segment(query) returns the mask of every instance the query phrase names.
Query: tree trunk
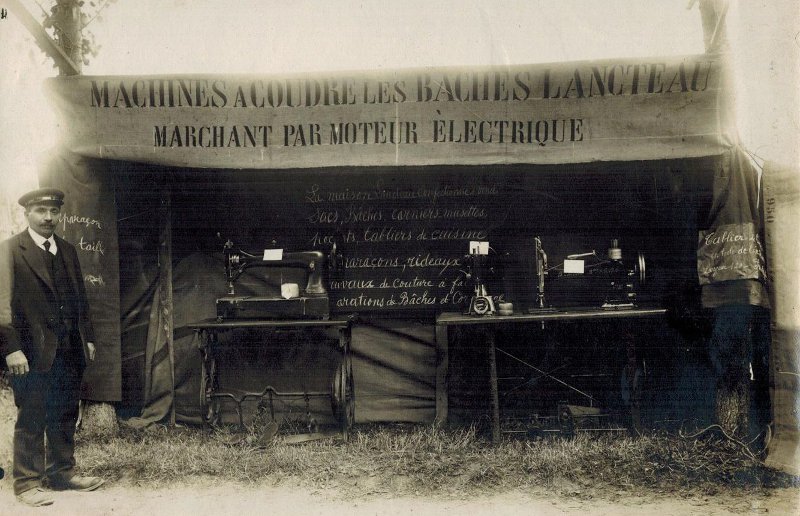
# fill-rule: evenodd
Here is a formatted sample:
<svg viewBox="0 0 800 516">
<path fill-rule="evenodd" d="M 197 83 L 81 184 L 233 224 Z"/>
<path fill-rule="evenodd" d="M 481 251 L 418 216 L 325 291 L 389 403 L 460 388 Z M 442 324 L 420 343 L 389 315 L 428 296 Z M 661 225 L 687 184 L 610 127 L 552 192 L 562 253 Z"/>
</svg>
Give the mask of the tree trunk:
<svg viewBox="0 0 800 516">
<path fill-rule="evenodd" d="M 58 13 L 53 18 L 54 26 L 56 30 L 56 42 L 77 68 L 77 72 L 80 74 L 83 61 L 82 42 L 82 20 L 80 2 L 77 0 L 57 0 Z M 59 64 L 59 69 L 60 75 L 74 75 L 74 70 Z"/>
<path fill-rule="evenodd" d="M 750 391 L 749 387 L 749 382 L 744 379 L 733 386 L 723 382 L 717 387 L 716 398 L 716 420 L 729 436 L 743 438 L 747 438 L 749 430 Z"/>
</svg>

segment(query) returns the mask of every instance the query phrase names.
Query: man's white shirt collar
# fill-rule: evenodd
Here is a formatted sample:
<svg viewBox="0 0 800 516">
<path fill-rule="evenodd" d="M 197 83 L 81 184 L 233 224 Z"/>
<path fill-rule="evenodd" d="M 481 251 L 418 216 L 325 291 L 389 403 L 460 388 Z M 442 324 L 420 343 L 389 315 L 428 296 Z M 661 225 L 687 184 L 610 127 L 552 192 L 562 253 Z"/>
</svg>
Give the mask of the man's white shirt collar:
<svg viewBox="0 0 800 516">
<path fill-rule="evenodd" d="M 53 236 L 47 239 L 37 233 L 29 227 L 28 231 L 30 235 L 38 247 L 44 250 L 44 241 L 49 241 L 51 243 L 49 252 L 55 256 L 57 252 L 57 247 Z"/>
</svg>

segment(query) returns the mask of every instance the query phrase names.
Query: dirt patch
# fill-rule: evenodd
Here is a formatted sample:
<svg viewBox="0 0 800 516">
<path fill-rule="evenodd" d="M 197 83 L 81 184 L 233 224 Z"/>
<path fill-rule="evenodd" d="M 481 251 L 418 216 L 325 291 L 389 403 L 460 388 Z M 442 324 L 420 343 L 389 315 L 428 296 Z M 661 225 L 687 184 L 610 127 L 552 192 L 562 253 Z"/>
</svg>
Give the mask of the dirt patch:
<svg viewBox="0 0 800 516">
<path fill-rule="evenodd" d="M 289 515 L 383 515 L 412 514 L 417 515 L 466 514 L 473 516 L 489 516 L 527 514 L 546 515 L 597 514 L 626 516 L 675 514 L 698 515 L 797 514 L 800 491 L 796 489 L 780 489 L 771 491 L 768 495 L 753 498 L 717 496 L 679 498 L 664 496 L 653 497 L 617 496 L 613 500 L 589 496 L 565 496 L 552 493 L 512 491 L 458 499 L 413 496 L 391 497 L 384 493 L 369 493 L 368 482 L 363 497 L 340 497 L 338 492 L 325 489 L 308 489 L 289 481 L 276 485 L 267 484 L 247 485 L 206 478 L 155 488 L 138 487 L 126 482 L 111 484 L 94 493 L 54 492 L 55 505 L 43 508 L 31 509 L 16 504 L 7 479 L 0 485 L 0 514 L 73 515 L 97 514 L 134 515 L 190 514 L 194 516 L 225 514 L 254 514 L 267 513 Z"/>
</svg>

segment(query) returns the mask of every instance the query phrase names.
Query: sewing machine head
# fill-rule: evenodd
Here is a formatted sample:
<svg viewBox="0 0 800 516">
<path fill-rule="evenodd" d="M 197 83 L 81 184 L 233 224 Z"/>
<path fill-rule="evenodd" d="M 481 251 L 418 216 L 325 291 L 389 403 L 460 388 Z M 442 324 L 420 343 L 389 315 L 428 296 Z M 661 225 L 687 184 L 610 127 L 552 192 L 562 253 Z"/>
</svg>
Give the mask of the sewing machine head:
<svg viewBox="0 0 800 516">
<path fill-rule="evenodd" d="M 550 292 L 557 291 L 559 296 L 570 304 L 590 306 L 600 305 L 604 309 L 624 309 L 636 306 L 639 293 L 643 290 L 647 281 L 645 255 L 641 252 L 624 255 L 618 239 L 613 239 L 605 256 L 593 251 L 567 255 L 562 265 L 557 268 L 550 284 Z"/>
<path fill-rule="evenodd" d="M 340 270 L 342 262 L 337 243 L 332 244 L 327 254 L 318 250 L 285 252 L 281 249 L 266 249 L 260 254 L 251 253 L 236 248 L 231 240 L 227 240 L 223 248 L 226 278 L 228 285 L 227 297 L 217 299 L 217 318 L 329 318 L 328 292 L 326 287 L 330 273 Z M 245 270 L 253 267 L 290 268 L 305 271 L 306 280 L 305 285 L 293 293 L 289 288 L 287 297 L 236 297 L 234 284 Z"/>
<path fill-rule="evenodd" d="M 322 296 L 327 294 L 326 285 L 329 272 L 338 270 L 341 266 L 341 260 L 336 243 L 332 244 L 330 251 L 326 254 L 318 250 L 290 252 L 285 252 L 281 249 L 265 249 L 262 254 L 254 254 L 235 248 L 233 243 L 229 239 L 225 244 L 223 249 L 227 282 L 228 282 L 228 295 L 235 295 L 234 284 L 246 269 L 253 267 L 292 268 L 305 271 L 307 277 L 306 286 L 300 293 L 304 295 L 315 296 Z"/>
</svg>

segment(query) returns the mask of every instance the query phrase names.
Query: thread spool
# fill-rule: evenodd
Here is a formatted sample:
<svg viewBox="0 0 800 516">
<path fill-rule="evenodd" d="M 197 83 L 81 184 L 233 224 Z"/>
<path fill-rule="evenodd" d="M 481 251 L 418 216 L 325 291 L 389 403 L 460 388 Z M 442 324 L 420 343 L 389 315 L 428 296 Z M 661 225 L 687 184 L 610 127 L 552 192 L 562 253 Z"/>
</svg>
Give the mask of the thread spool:
<svg viewBox="0 0 800 516">
<path fill-rule="evenodd" d="M 608 250 L 608 258 L 611 260 L 616 260 L 618 261 L 622 259 L 622 251 L 618 244 L 618 239 L 612 239 L 611 246 Z"/>
</svg>

